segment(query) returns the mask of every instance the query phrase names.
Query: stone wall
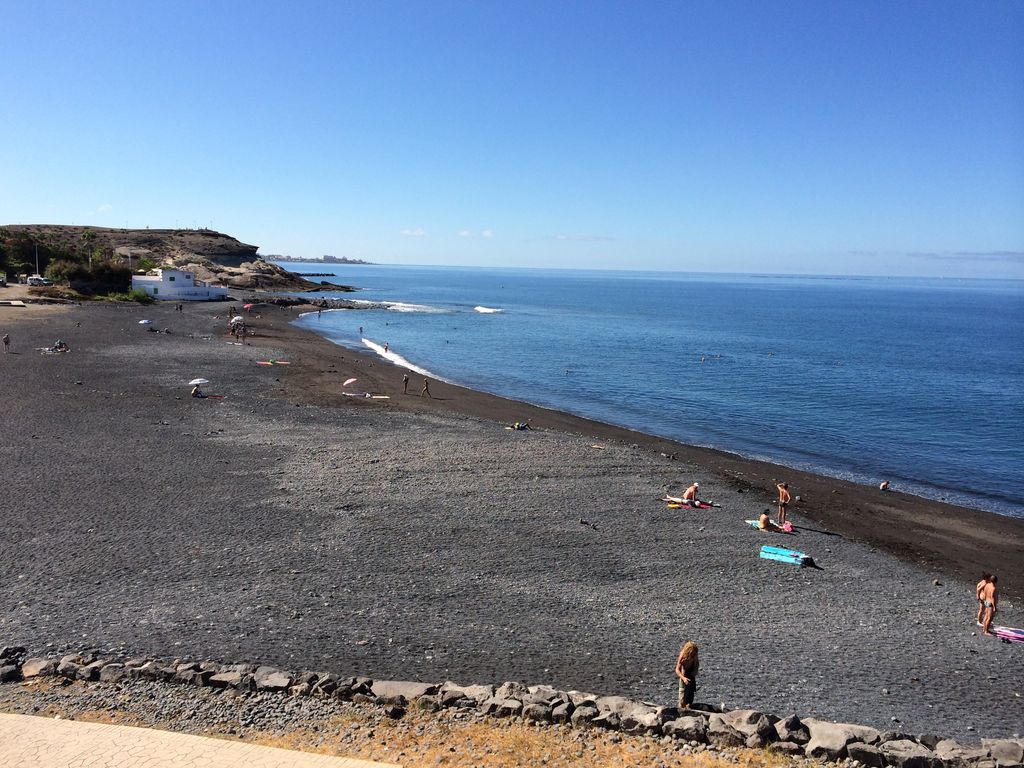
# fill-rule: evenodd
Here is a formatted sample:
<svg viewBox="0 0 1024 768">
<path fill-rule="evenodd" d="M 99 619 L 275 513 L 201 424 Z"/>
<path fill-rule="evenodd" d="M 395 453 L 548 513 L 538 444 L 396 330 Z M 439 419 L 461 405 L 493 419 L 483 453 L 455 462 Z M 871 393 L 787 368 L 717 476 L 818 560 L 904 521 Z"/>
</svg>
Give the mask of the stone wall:
<svg viewBox="0 0 1024 768">
<path fill-rule="evenodd" d="M 169 684 L 203 686 L 247 692 L 275 692 L 281 695 L 326 697 L 380 706 L 390 718 L 402 718 L 410 707 L 429 712 L 452 708 L 472 710 L 494 718 L 516 718 L 535 724 L 563 724 L 578 728 L 602 728 L 632 735 L 652 735 L 681 741 L 698 750 L 702 746 L 763 748 L 797 757 L 875 767 L 914 768 L 1024 768 L 1024 739 L 983 739 L 979 744 L 965 745 L 934 735 L 919 735 L 791 716 L 783 718 L 753 710 L 722 711 L 716 707 L 701 704 L 686 710 L 612 696 L 506 682 L 499 686 L 378 680 L 365 677 L 345 677 L 326 672 L 291 672 L 268 666 L 140 658 L 123 661 L 104 658 L 100 652 L 77 653 L 58 658 L 30 656 L 24 647 L 0 648 L 0 684 L 50 676 L 115 685 L 125 680 L 141 679 Z"/>
</svg>

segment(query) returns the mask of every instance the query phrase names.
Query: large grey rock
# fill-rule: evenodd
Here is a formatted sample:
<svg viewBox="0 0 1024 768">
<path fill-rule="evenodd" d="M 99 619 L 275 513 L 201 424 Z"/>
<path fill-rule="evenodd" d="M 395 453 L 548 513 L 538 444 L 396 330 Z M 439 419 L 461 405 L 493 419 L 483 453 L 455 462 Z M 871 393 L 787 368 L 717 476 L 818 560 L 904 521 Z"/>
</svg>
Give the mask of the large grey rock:
<svg viewBox="0 0 1024 768">
<path fill-rule="evenodd" d="M 574 726 L 589 725 L 600 713 L 596 706 L 589 704 L 577 705 L 572 714 L 570 720 Z"/>
<path fill-rule="evenodd" d="M 707 725 L 707 738 L 710 743 L 720 747 L 742 747 L 746 745 L 746 736 L 733 728 L 721 713 L 713 713 L 709 717 Z"/>
<path fill-rule="evenodd" d="M 882 768 L 885 764 L 885 758 L 881 750 L 872 745 L 864 744 L 863 742 L 855 741 L 847 744 L 847 753 L 849 758 L 858 761 L 864 765 L 874 768 Z"/>
<path fill-rule="evenodd" d="M 838 760 L 846 755 L 846 745 L 854 741 L 858 741 L 868 744 L 876 744 L 880 733 L 874 729 L 859 725 L 827 722 L 808 718 L 802 722 L 807 727 L 810 737 L 805 747 L 805 754 L 810 757 Z"/>
<path fill-rule="evenodd" d="M 620 727 L 623 732 L 630 734 L 656 734 L 661 733 L 662 720 L 658 708 L 640 705 L 635 707 L 624 714 L 620 716 Z"/>
<path fill-rule="evenodd" d="M 401 696 L 405 701 L 412 701 L 424 695 L 431 695 L 437 692 L 439 688 L 438 684 L 402 681 L 375 680 L 371 688 L 373 695 L 387 699 L 394 699 Z"/>
<path fill-rule="evenodd" d="M 494 693 L 494 697 L 500 699 L 517 699 L 521 701 L 529 694 L 529 688 L 525 685 L 519 682 L 510 681 L 502 684 Z"/>
<path fill-rule="evenodd" d="M 0 649 L 0 666 L 7 666 L 12 665 L 17 666 L 21 666 L 24 661 L 27 657 L 27 648 L 20 646 L 5 646 Z"/>
<path fill-rule="evenodd" d="M 526 704 L 522 710 L 522 715 L 524 719 L 534 722 L 548 723 L 552 721 L 552 710 L 549 704 L 539 702 Z"/>
<path fill-rule="evenodd" d="M 575 708 L 571 702 L 562 702 L 555 705 L 551 710 L 551 722 L 558 724 L 562 724 L 569 723 L 574 712 Z"/>
<path fill-rule="evenodd" d="M 794 742 L 786 741 L 777 741 L 767 745 L 767 750 L 791 756 L 804 756 L 804 751 L 803 746 Z"/>
<path fill-rule="evenodd" d="M 795 714 L 773 723 L 777 740 L 789 742 L 804 745 L 809 741 L 810 737 L 809 732 L 807 728 Z"/>
<path fill-rule="evenodd" d="M 1024 762 L 1024 747 L 1017 741 L 1006 739 L 982 739 L 982 745 L 990 754 L 1000 768 L 1004 766 L 1016 766 Z"/>
<path fill-rule="evenodd" d="M 602 696 L 595 699 L 595 704 L 600 711 L 610 711 L 621 716 L 635 708 L 639 703 L 635 701 L 621 696 Z"/>
<path fill-rule="evenodd" d="M 223 672 L 213 675 L 208 680 L 209 687 L 222 688 L 242 688 L 243 675 L 238 672 Z"/>
<path fill-rule="evenodd" d="M 963 768 L 969 764 L 973 764 L 991 757 L 988 749 L 984 747 L 966 747 L 953 740 L 948 739 L 939 741 L 934 748 L 936 755 L 943 763 L 951 768 Z"/>
<path fill-rule="evenodd" d="M 81 669 L 83 665 L 71 660 L 62 660 L 57 667 L 57 674 L 64 677 L 74 680 L 77 679 L 79 669 Z"/>
<path fill-rule="evenodd" d="M 666 735 L 687 741 L 695 741 L 702 744 L 707 743 L 707 718 L 692 716 L 683 716 L 662 725 L 662 732 Z"/>
<path fill-rule="evenodd" d="M 253 675 L 257 690 L 270 691 L 287 691 L 293 682 L 289 674 L 279 669 L 267 666 L 259 666 Z"/>
<path fill-rule="evenodd" d="M 99 680 L 100 672 L 107 662 L 103 661 L 95 661 L 78 668 L 76 675 L 77 679 L 87 681 L 94 681 Z"/>
<path fill-rule="evenodd" d="M 26 659 L 22 666 L 22 674 L 24 678 L 28 678 L 40 676 L 51 676 L 56 674 L 58 666 L 56 660 L 36 657 Z"/>
<path fill-rule="evenodd" d="M 615 711 L 609 710 L 602 710 L 596 717 L 591 720 L 592 725 L 610 730 L 619 730 L 621 726 L 621 717 Z"/>
<path fill-rule="evenodd" d="M 880 749 L 888 764 L 897 768 L 938 768 L 940 763 L 934 752 L 926 747 L 908 739 L 902 739 L 881 743 Z"/>
<path fill-rule="evenodd" d="M 442 695 L 442 702 L 454 702 L 460 699 L 469 699 L 473 701 L 477 704 L 495 696 L 495 687 L 488 685 L 480 685 L 462 686 L 451 681 L 447 681 L 439 688 Z M 445 706 L 451 706 L 446 703 Z"/>
<path fill-rule="evenodd" d="M 15 664 L 6 664 L 0 667 L 0 683 L 16 682 L 22 679 L 22 671 L 20 667 Z"/>
<path fill-rule="evenodd" d="M 116 663 L 111 663 L 105 665 L 100 671 L 99 676 L 99 680 L 104 683 L 111 684 L 115 684 L 120 682 L 127 677 L 127 672 L 124 664 Z"/>
<path fill-rule="evenodd" d="M 778 735 L 774 726 L 765 714 L 755 710 L 735 710 L 719 715 L 712 715 L 712 718 L 719 717 L 734 730 L 744 737 L 746 746 L 753 748 L 760 748 L 773 741 L 777 740 Z"/>
<path fill-rule="evenodd" d="M 599 696 L 593 693 L 583 692 L 575 690 L 567 691 L 569 698 L 573 705 L 577 707 L 586 704 L 596 705 L 596 701 Z"/>
</svg>

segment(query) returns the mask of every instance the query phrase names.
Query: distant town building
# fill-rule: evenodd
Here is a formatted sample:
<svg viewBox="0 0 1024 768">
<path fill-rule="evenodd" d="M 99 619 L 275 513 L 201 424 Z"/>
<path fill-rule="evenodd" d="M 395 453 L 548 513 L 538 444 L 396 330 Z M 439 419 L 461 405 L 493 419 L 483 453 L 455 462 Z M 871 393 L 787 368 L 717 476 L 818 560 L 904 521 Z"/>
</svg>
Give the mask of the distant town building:
<svg viewBox="0 0 1024 768">
<path fill-rule="evenodd" d="M 132 275 L 132 288 L 143 290 L 154 298 L 160 300 L 189 301 L 201 301 L 220 300 L 226 298 L 228 291 L 225 287 L 213 286 L 201 281 L 197 281 L 193 273 L 175 269 L 155 269 L 144 275 Z"/>
</svg>

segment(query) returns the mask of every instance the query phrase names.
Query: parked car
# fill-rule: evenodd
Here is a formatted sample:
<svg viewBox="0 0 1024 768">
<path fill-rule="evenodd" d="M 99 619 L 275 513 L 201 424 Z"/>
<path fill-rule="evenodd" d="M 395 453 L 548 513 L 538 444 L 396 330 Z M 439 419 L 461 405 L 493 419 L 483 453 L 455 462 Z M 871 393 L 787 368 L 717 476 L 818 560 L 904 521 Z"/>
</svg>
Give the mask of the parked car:
<svg viewBox="0 0 1024 768">
<path fill-rule="evenodd" d="M 47 278 L 43 277 L 39 275 L 33 275 L 28 277 L 27 284 L 31 286 L 48 286 L 53 283 Z"/>
</svg>

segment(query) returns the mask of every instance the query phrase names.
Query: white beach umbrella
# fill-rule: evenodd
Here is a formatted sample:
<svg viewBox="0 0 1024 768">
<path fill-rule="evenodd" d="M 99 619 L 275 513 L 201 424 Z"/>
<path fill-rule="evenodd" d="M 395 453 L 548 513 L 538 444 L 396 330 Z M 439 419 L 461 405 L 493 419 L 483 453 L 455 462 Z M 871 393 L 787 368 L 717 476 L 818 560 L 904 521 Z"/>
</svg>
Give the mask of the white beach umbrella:
<svg viewBox="0 0 1024 768">
<path fill-rule="evenodd" d="M 348 386 L 358 380 L 358 379 L 354 377 L 348 379 L 343 382 L 343 386 Z"/>
<path fill-rule="evenodd" d="M 244 317 L 240 315 L 236 315 L 229 320 L 229 324 L 234 324 L 244 322 Z"/>
<path fill-rule="evenodd" d="M 196 378 L 188 382 L 189 386 L 201 385 L 211 383 L 207 379 L 203 378 Z"/>
<path fill-rule="evenodd" d="M 152 324 L 153 321 L 148 319 L 145 319 L 138 321 L 138 324 Z"/>
</svg>

